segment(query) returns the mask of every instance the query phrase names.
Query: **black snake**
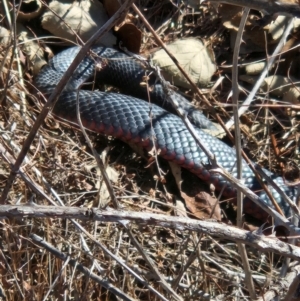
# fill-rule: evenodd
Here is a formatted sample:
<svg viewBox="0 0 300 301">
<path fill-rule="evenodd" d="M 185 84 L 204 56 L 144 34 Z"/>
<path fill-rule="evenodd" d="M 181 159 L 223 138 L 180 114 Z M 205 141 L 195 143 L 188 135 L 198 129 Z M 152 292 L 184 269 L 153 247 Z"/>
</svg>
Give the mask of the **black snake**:
<svg viewBox="0 0 300 301">
<path fill-rule="evenodd" d="M 141 84 L 146 71 L 141 64 L 125 54 L 110 48 L 94 47 L 80 64 L 69 81 L 54 108 L 54 113 L 60 117 L 76 123 L 76 100 L 78 94 L 82 121 L 85 127 L 93 131 L 113 136 L 127 142 L 133 142 L 149 150 L 153 149 L 154 144 L 161 157 L 174 162 L 190 171 L 206 182 L 214 184 L 218 191 L 225 187 L 222 195 L 234 198 L 236 192 L 234 188 L 219 175 L 210 173 L 204 165 L 208 160 L 203 151 L 198 147 L 190 133 L 180 118 L 160 107 L 154 104 L 150 104 L 138 98 L 148 99 L 148 92 Z M 47 96 L 51 93 L 56 85 L 79 51 L 79 47 L 74 47 L 57 54 L 41 71 L 35 80 L 36 87 Z M 237 171 L 235 167 L 236 157 L 235 150 L 216 138 L 198 128 L 196 130 L 200 138 L 215 156 L 218 163 L 235 176 Z M 243 161 L 243 177 L 245 185 L 260 196 L 263 201 L 272 206 L 266 194 L 261 188 L 253 173 L 247 164 Z M 95 91 L 80 90 L 77 94 L 77 90 L 84 82 L 95 79 L 106 84 L 117 86 L 126 94 L 111 93 Z M 178 95 L 178 99 L 190 117 L 199 127 L 208 128 L 212 126 L 199 112 L 193 109 L 186 100 L 182 101 L 182 97 Z M 151 102 L 158 102 L 166 104 L 162 86 L 150 77 L 151 92 L 150 94 Z M 265 171 L 286 194 L 293 199 L 296 195 L 296 189 L 285 184 L 283 178 L 275 175 L 265 169 Z M 245 198 L 244 203 L 244 211 L 260 219 L 266 219 L 266 213 L 251 201 Z M 273 196 L 288 217 L 291 213 L 289 205 L 283 201 L 281 196 L 270 186 Z"/>
</svg>

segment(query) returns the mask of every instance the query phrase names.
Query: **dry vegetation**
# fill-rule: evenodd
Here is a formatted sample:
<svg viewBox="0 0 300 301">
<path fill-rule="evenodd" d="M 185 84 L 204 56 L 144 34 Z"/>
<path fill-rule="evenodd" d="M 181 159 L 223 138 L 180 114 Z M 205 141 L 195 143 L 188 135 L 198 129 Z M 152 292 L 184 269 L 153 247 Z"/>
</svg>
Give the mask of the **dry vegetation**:
<svg viewBox="0 0 300 301">
<path fill-rule="evenodd" d="M 249 282 L 245 281 L 245 268 L 238 245 L 232 240 L 218 238 L 192 231 L 134 223 L 97 222 L 56 218 L 2 218 L 0 226 L 1 239 L 0 248 L 0 298 L 8 300 L 243 300 L 249 298 Z M 44 124 L 40 127 L 23 164 L 10 189 L 6 200 L 7 204 L 19 204 L 34 203 L 40 205 L 68 206 L 89 208 L 106 206 L 105 199 L 109 198 L 95 160 L 80 131 L 58 121 L 50 114 Z M 155 164 L 144 159 L 127 145 L 111 138 L 90 133 L 90 139 L 98 153 L 105 152 L 104 160 L 109 164 L 114 180 L 113 189 L 123 211 L 130 211 L 175 216 L 178 211 L 185 215 L 185 208 L 178 208 L 179 193 L 166 161 L 159 161 L 160 168 L 167 173 L 165 183 L 161 182 Z M 232 58 L 228 32 L 222 25 L 221 18 L 210 5 L 204 5 L 201 11 L 195 12 L 182 4 L 179 10 L 174 1 L 163 1 L 139 0 L 136 4 L 165 43 L 182 37 L 195 36 L 207 39 L 214 50 L 219 69 L 212 82 L 224 76 L 223 81 L 207 94 L 212 103 L 218 102 L 221 106 L 217 110 L 226 123 L 228 114 L 232 116 L 231 107 L 226 102 L 231 86 L 231 75 L 225 65 L 230 65 Z M 18 40 L 14 39 L 16 48 L 0 46 L 1 77 L 0 140 L 1 155 L 0 168 L 1 190 L 5 187 L 14 162 L 43 104 L 32 94 L 32 71 L 28 66 L 25 55 L 18 49 Z M 244 146 L 253 159 L 279 174 L 298 166 L 298 123 L 296 110 L 277 105 L 278 100 L 263 93 L 257 95 L 257 100 L 244 117 Z M 257 297 L 270 300 L 273 293 L 285 296 L 289 285 L 295 276 L 296 264 L 273 252 L 262 252 L 253 245 L 246 248 Z M 144 33 L 142 49 L 145 54 L 159 45 L 139 18 L 134 24 Z M 188 184 L 186 190 L 201 186 L 200 181 L 185 171 L 182 176 Z M 61 256 L 45 245 L 41 246 L 33 241 L 33 234 L 38 235 L 59 252 Z M 224 208 L 229 210 L 228 224 L 235 223 L 233 208 Z M 247 84 L 241 83 L 245 92 L 241 94 L 241 101 L 252 87 Z M 288 66 L 277 64 L 277 71 L 287 74 Z M 203 108 L 206 115 L 212 117 L 208 108 L 198 100 L 197 105 Z M 279 150 L 286 146 L 286 150 L 278 155 L 274 150 L 274 138 Z M 33 31 L 38 27 L 38 19 L 29 23 Z M 83 274 L 78 267 L 86 268 L 90 271 Z M 285 275 L 284 270 L 288 272 L 284 283 L 280 276 Z M 256 58 L 251 53 L 241 57 Z M 249 131 L 256 122 L 256 131 Z M 295 33 L 293 37 L 296 41 L 300 34 Z M 283 55 L 282 62 L 288 57 Z"/>
</svg>

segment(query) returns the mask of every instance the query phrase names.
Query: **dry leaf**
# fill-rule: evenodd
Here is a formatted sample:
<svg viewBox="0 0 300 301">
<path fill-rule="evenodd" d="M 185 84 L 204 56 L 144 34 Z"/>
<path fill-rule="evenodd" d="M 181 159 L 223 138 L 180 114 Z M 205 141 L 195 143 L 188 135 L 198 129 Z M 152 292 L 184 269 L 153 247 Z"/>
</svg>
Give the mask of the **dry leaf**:
<svg viewBox="0 0 300 301">
<path fill-rule="evenodd" d="M 0 44 L 6 47 L 9 44 L 11 35 L 10 36 L 10 32 L 5 28 L 0 26 Z"/>
<path fill-rule="evenodd" d="M 283 101 L 292 104 L 299 104 L 300 94 L 300 89 L 299 84 L 298 86 L 294 86 L 290 88 L 288 92 L 286 92 L 283 96 Z"/>
<path fill-rule="evenodd" d="M 275 21 L 270 24 L 268 32 L 270 37 L 272 38 L 272 40 L 276 41 L 281 38 L 281 37 L 284 32 L 289 20 L 291 18 L 285 15 L 279 15 L 275 20 Z"/>
<path fill-rule="evenodd" d="M 185 206 L 182 201 L 178 200 L 176 200 L 175 207 L 175 216 L 186 217 L 187 217 L 187 214 Z"/>
<path fill-rule="evenodd" d="M 294 82 L 298 82 L 292 78 L 293 77 L 289 78 L 279 75 L 274 75 L 265 78 L 260 88 L 262 92 L 269 92 L 271 95 L 276 96 L 282 96 L 293 88 L 295 87 L 295 86 Z M 258 77 L 254 76 L 242 75 L 238 77 L 240 78 L 239 79 L 251 84 L 255 84 L 258 78 Z"/>
<path fill-rule="evenodd" d="M 122 42 L 122 46 L 128 48 L 126 49 L 134 53 L 139 53 L 141 45 L 142 39 L 142 33 L 134 24 L 130 23 L 126 23 L 121 26 L 116 33 Z"/>
<path fill-rule="evenodd" d="M 44 57 L 44 51 L 42 47 L 34 40 L 34 36 L 32 35 L 31 31 L 26 28 L 21 24 L 17 22 L 17 27 L 18 39 L 21 44 L 20 43 L 21 50 L 25 53 L 30 66 L 33 72 L 33 75 L 37 75 L 42 67 L 47 64 L 47 63 Z"/>
<path fill-rule="evenodd" d="M 266 66 L 267 65 L 266 61 L 261 61 L 263 62 L 255 62 L 247 64 L 247 66 L 245 68 L 245 73 L 250 76 L 253 75 L 257 75 L 261 74 L 261 73 Z"/>
<path fill-rule="evenodd" d="M 66 0 L 62 3 L 57 1 L 52 1 L 49 6 L 55 13 L 54 15 L 50 10 L 44 14 L 42 20 L 42 27 L 54 35 L 76 43 L 78 42 L 78 38 L 76 34 L 85 42 L 109 19 L 101 3 L 97 1 L 84 0 L 79 2 L 74 2 L 70 0 Z M 116 43 L 116 39 L 110 31 L 100 38 L 96 43 L 106 46 L 112 46 Z M 65 43 L 70 44 L 70 41 Z"/>
<path fill-rule="evenodd" d="M 120 23 L 122 24 L 115 27 L 116 33 L 118 37 L 122 42 L 122 46 L 128 48 L 126 49 L 134 53 L 139 53 L 142 41 L 142 33 L 132 22 L 133 16 L 129 14 L 128 13 Z M 116 11 L 120 8 L 120 4 L 118 0 L 104 0 L 103 5 L 107 13 L 110 17 L 114 15 Z"/>
<path fill-rule="evenodd" d="M 178 186 L 179 191 L 181 191 L 182 180 L 181 175 L 181 168 L 178 164 L 171 162 L 169 162 L 169 167 L 170 165 L 171 170 L 176 182 L 177 188 Z"/>
<path fill-rule="evenodd" d="M 184 198 L 187 209 L 188 208 L 191 213 L 193 217 L 196 217 L 200 219 L 215 219 L 219 221 L 221 220 L 221 210 L 217 199 L 213 197 L 209 194 L 205 192 L 201 192 L 197 193 L 193 198 L 189 196 L 183 192 L 181 192 L 181 196 Z"/>
<path fill-rule="evenodd" d="M 95 188 L 99 190 L 98 193 L 98 198 L 94 200 L 93 207 L 97 207 L 104 208 L 110 201 L 111 200 L 109 192 L 106 185 L 104 181 L 100 170 L 98 166 L 99 165 L 86 165 L 85 168 L 88 172 L 89 171 L 94 168 L 96 168 L 97 174 L 97 180 L 95 184 Z M 118 181 L 119 175 L 117 171 L 113 168 L 107 164 L 105 163 L 107 159 L 108 149 L 105 149 L 101 154 L 101 158 L 104 163 L 107 176 L 112 183 L 117 183 Z"/>
<path fill-rule="evenodd" d="M 174 55 L 179 63 L 196 85 L 202 87 L 207 86 L 216 70 L 214 59 L 212 52 L 206 47 L 202 41 L 192 38 L 174 41 L 172 44 L 167 45 L 168 50 Z M 184 77 L 167 53 L 162 49 L 154 53 L 152 58 L 155 64 L 161 67 L 164 72 L 165 78 L 173 84 L 187 88 L 191 88 L 189 82 Z"/>
<path fill-rule="evenodd" d="M 98 181 L 96 185 L 96 188 L 99 189 L 98 198 L 100 206 L 100 208 L 104 208 L 111 200 L 109 192 L 105 183 L 102 178 L 99 168 L 97 168 L 97 174 L 100 178 L 101 176 L 101 181 Z M 117 183 L 119 175 L 117 171 L 111 167 L 107 165 L 106 170 L 106 174 L 107 172 L 108 177 L 112 183 Z M 95 207 L 99 207 L 97 205 L 98 202 L 94 202 L 93 206 Z"/>
</svg>

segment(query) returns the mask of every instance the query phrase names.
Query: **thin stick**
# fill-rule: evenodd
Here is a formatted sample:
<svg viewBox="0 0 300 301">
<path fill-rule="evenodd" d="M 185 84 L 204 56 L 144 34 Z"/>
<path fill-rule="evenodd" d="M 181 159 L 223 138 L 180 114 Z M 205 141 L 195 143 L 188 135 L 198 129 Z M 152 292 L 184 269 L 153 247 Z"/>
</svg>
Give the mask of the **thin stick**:
<svg viewBox="0 0 300 301">
<path fill-rule="evenodd" d="M 235 125 L 235 138 L 236 154 L 237 158 L 236 162 L 237 168 L 237 179 L 242 180 L 242 172 L 243 174 L 242 165 L 243 160 L 242 158 L 241 135 L 239 123 L 238 109 L 239 101 L 238 103 L 239 97 L 238 72 L 238 66 L 239 52 L 240 46 L 242 42 L 242 38 L 244 29 L 249 13 L 250 9 L 246 8 L 243 12 L 240 24 L 235 43 L 234 50 L 233 58 L 232 79 L 232 96 L 233 110 Z M 255 289 L 248 257 L 244 244 L 238 243 L 238 247 L 241 257 L 245 273 L 245 282 L 249 292 L 250 298 L 254 300 L 256 297 Z M 241 190 L 237 190 L 237 226 L 242 229 L 243 217 L 243 194 Z"/>
<path fill-rule="evenodd" d="M 239 98 L 240 90 L 239 92 L 238 75 L 238 62 L 240 45 L 242 41 L 242 37 L 246 21 L 249 13 L 249 9 L 245 9 L 243 13 L 239 28 L 236 39 L 234 49 L 233 59 L 232 78 L 232 93 L 233 113 L 235 128 L 234 126 L 235 134 L 235 139 L 236 155 L 237 159 L 236 163 L 237 169 L 237 177 L 240 181 L 242 178 L 242 172 L 241 137 L 239 118 L 238 114 Z M 238 206 L 237 215 L 237 226 L 242 227 L 243 202 L 243 196 L 241 191 L 237 191 L 237 208 Z"/>
</svg>

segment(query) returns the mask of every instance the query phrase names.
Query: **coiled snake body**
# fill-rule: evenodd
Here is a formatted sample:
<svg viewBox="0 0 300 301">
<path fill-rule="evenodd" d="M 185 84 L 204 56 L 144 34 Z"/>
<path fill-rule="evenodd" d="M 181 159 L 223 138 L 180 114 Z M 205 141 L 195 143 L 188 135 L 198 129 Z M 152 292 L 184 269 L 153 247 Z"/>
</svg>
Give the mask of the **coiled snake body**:
<svg viewBox="0 0 300 301">
<path fill-rule="evenodd" d="M 113 136 L 127 142 L 133 142 L 148 150 L 152 150 L 154 142 L 159 155 L 167 160 L 172 161 L 189 170 L 207 183 L 213 183 L 218 191 L 224 187 L 223 195 L 234 199 L 236 193 L 235 189 L 219 175 L 210 173 L 203 164 L 209 160 L 198 146 L 180 118 L 154 104 L 151 105 L 151 115 L 149 103 L 134 97 L 148 98 L 147 90 L 139 84 L 146 72 L 139 63 L 126 55 L 113 49 L 101 47 L 94 47 L 91 53 L 80 64 L 69 81 L 54 108 L 54 113 L 60 117 L 76 123 L 76 102 L 78 96 L 82 122 L 85 127 L 93 131 Z M 36 87 L 47 96 L 51 93 L 79 51 L 79 47 L 74 47 L 57 54 L 41 71 L 35 81 Z M 231 148 L 216 138 L 197 128 L 196 130 L 200 138 L 215 156 L 218 163 L 235 176 L 237 171 L 235 167 L 236 157 L 235 150 Z M 135 97 L 122 94 L 81 90 L 77 93 L 78 87 L 84 82 L 95 78 L 107 84 L 116 85 L 127 94 L 135 95 Z M 243 177 L 245 185 L 259 195 L 263 201 L 272 206 L 266 194 L 260 187 L 250 168 L 243 161 Z M 187 102 L 183 100 L 183 106 L 198 126 L 209 128 L 212 124 L 191 108 Z M 245 212 L 259 219 L 266 219 L 266 213 L 251 201 L 245 198 L 244 203 Z M 294 198 L 296 193 L 294 188 L 286 186 L 283 179 L 265 170 L 265 171 L 289 197 Z M 159 84 L 155 84 L 151 91 L 151 101 L 164 102 L 163 90 Z M 286 216 L 290 216 L 290 208 L 276 191 L 270 187 L 271 192 Z"/>
</svg>

